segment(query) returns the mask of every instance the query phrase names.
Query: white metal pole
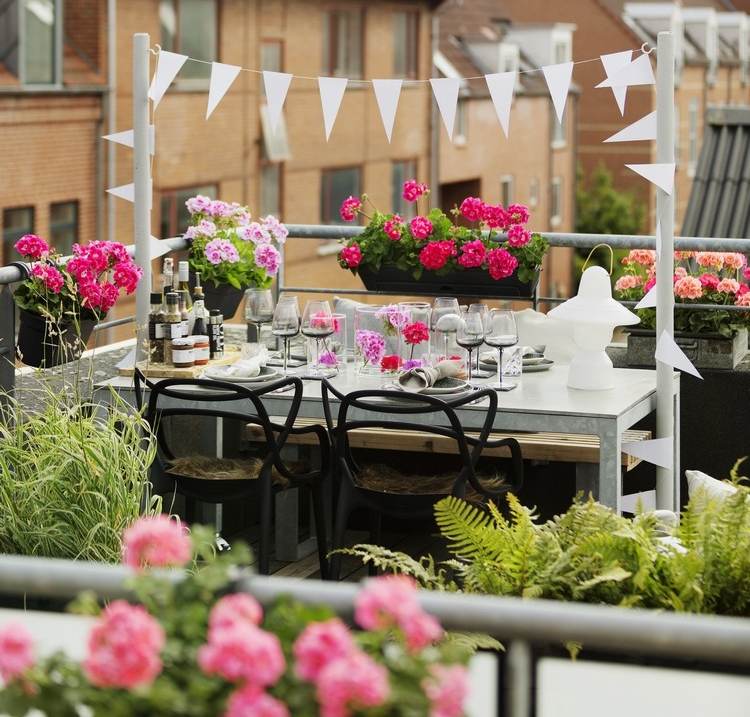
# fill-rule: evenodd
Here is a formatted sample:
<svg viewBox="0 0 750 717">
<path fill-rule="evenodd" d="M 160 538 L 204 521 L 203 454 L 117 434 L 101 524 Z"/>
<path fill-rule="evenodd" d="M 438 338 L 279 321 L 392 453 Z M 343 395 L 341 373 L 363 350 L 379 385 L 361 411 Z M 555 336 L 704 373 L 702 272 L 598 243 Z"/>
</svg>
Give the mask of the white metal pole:
<svg viewBox="0 0 750 717">
<path fill-rule="evenodd" d="M 657 289 L 656 328 L 657 341 L 665 330 L 670 337 L 674 335 L 674 304 L 673 285 L 674 263 L 674 197 L 657 188 L 656 195 L 656 214 L 661 233 L 661 248 L 657 263 L 656 285 Z M 674 42 L 671 32 L 659 32 L 657 46 L 657 76 L 656 81 L 657 127 L 656 153 L 658 163 L 674 163 Z M 657 361 L 657 438 L 673 437 L 674 430 L 673 367 Z M 673 510 L 679 507 L 676 503 L 679 481 L 679 462 L 676 455 L 673 469 L 657 467 L 656 492 L 656 508 Z"/>
<path fill-rule="evenodd" d="M 116 96 L 117 88 L 117 57 L 116 0 L 108 0 L 107 22 L 108 52 L 108 91 L 107 95 L 108 133 L 113 135 L 117 130 L 117 100 Z M 117 149 L 115 142 L 107 142 L 108 166 L 108 187 L 113 187 L 117 185 L 116 161 Z M 117 198 L 110 194 L 107 199 L 107 210 L 108 240 L 113 241 L 117 239 L 115 230 L 116 218 L 116 206 Z"/>
<path fill-rule="evenodd" d="M 150 232 L 151 192 L 149 140 L 148 136 L 149 122 L 149 35 L 145 33 L 136 33 L 133 38 L 133 116 L 134 138 L 133 163 L 134 193 L 134 229 L 135 261 L 143 270 L 143 276 L 136 291 L 136 316 L 137 360 L 145 359 L 145 350 L 151 287 Z"/>
</svg>

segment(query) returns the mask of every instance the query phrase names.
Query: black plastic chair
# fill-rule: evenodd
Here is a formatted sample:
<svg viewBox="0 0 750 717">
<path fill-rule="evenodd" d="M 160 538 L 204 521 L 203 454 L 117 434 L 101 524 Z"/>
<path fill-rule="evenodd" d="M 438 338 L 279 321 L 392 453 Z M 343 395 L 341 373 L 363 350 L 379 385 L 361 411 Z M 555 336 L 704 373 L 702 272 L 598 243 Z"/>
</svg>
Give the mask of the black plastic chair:
<svg viewBox="0 0 750 717">
<path fill-rule="evenodd" d="M 162 495 L 173 492 L 184 496 L 186 504 L 186 522 L 193 522 L 197 501 L 217 504 L 247 498 L 258 492 L 260 505 L 259 573 L 268 575 L 269 565 L 274 493 L 291 488 L 303 488 L 309 491 L 313 510 L 321 574 L 324 578 L 328 575 L 326 523 L 324 503 L 324 483 L 330 468 L 330 445 L 327 432 L 320 424 L 294 428 L 301 401 L 303 384 L 299 378 L 291 377 L 254 389 L 226 382 L 200 379 L 170 379 L 150 381 L 137 369 L 135 375 L 135 393 L 137 405 L 141 411 L 144 405 L 143 386 L 147 386 L 151 392 L 143 415 L 157 438 L 158 454 L 150 472 L 155 492 Z M 231 419 L 259 428 L 265 451 L 258 479 L 204 479 L 168 472 L 169 462 L 176 458 L 164 427 L 164 419 L 176 416 Z M 316 433 L 320 451 L 320 469 L 301 474 L 293 472 L 282 461 L 281 452 L 290 434 Z M 262 400 L 263 395 L 288 384 L 294 386 L 287 417 L 283 424 L 272 423 Z M 273 469 L 289 483 L 285 486 L 273 485 Z M 195 404 L 227 404 L 241 402 L 237 407 L 223 409 Z M 169 399 L 169 406 L 160 405 L 160 399 Z"/>
<path fill-rule="evenodd" d="M 450 490 L 453 496 L 464 498 L 468 486 L 484 497 L 496 500 L 506 493 L 520 490 L 523 480 L 523 460 L 519 443 L 513 438 L 491 440 L 490 436 L 497 410 L 498 397 L 493 389 L 483 389 L 453 401 L 448 401 L 432 396 L 389 390 L 361 390 L 343 394 L 324 379 L 322 386 L 324 412 L 334 451 L 334 476 L 338 489 L 332 549 L 342 548 L 348 518 L 355 508 L 369 509 L 371 518 L 371 541 L 379 542 L 380 520 L 383 515 L 406 519 L 431 516 L 434 503 L 445 495 L 428 493 L 416 494 L 392 493 L 372 490 L 357 484 L 356 477 L 360 470 L 352 455 L 348 434 L 354 430 L 368 428 L 384 430 L 413 430 L 453 439 L 462 465 Z M 509 447 L 511 455 L 512 480 L 494 490 L 482 484 L 477 475 L 477 466 L 484 448 Z M 484 420 L 477 435 L 467 435 L 456 412 L 460 408 L 486 396 L 489 402 Z M 333 579 L 338 579 L 340 568 L 340 555 L 333 555 L 329 573 Z M 335 422 L 331 402 L 333 396 L 340 402 Z M 419 423 L 413 419 L 420 415 L 431 419 Z M 352 410 L 358 412 L 354 419 L 349 416 Z"/>
</svg>

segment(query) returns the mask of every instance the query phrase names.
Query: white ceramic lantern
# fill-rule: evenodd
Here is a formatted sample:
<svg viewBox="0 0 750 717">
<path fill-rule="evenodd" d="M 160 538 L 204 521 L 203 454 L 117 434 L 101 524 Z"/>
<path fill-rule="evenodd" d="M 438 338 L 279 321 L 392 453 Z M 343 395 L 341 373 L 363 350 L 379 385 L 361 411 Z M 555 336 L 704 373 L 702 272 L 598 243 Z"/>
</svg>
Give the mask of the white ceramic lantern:
<svg viewBox="0 0 750 717">
<path fill-rule="evenodd" d="M 577 350 L 570 364 L 567 385 L 572 388 L 587 390 L 600 390 L 611 389 L 614 384 L 613 365 L 606 352 L 606 347 L 611 342 L 615 326 L 638 324 L 640 320 L 638 316 L 612 298 L 609 274 L 602 267 L 592 266 L 583 272 L 577 296 L 550 310 L 548 316 L 573 324 L 573 336 Z"/>
</svg>

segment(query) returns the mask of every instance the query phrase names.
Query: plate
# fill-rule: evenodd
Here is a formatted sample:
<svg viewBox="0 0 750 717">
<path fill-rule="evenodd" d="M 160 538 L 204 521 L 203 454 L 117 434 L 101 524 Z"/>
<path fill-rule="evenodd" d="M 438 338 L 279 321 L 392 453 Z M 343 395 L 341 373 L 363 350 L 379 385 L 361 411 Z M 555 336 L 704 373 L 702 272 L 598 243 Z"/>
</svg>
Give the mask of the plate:
<svg viewBox="0 0 750 717">
<path fill-rule="evenodd" d="M 417 393 L 425 395 L 444 395 L 464 393 L 472 389 L 466 381 L 450 377 L 440 379 L 432 386 L 423 389 Z"/>
<path fill-rule="evenodd" d="M 541 362 L 528 365 L 524 363 L 522 371 L 524 373 L 540 372 L 549 370 L 554 363 L 554 361 L 549 359 L 545 359 Z"/>
<path fill-rule="evenodd" d="M 236 383 L 258 383 L 270 381 L 282 375 L 273 368 L 265 367 L 261 367 L 260 374 L 254 377 L 245 377 L 235 376 L 229 373 L 231 365 L 223 366 L 210 367 L 203 372 L 202 378 L 206 378 Z"/>
</svg>

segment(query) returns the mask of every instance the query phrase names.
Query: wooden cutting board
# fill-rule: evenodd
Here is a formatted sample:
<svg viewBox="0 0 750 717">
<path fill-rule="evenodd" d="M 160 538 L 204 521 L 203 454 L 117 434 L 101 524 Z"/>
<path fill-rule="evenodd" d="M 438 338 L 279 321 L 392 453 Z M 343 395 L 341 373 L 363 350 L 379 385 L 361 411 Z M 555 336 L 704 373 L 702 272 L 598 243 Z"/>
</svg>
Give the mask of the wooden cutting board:
<svg viewBox="0 0 750 717">
<path fill-rule="evenodd" d="M 146 377 L 153 378 L 197 378 L 205 370 L 211 366 L 218 366 L 231 364 L 240 359 L 240 350 L 238 346 L 225 346 L 224 356 L 220 359 L 209 360 L 208 364 L 183 368 L 178 368 L 167 364 L 143 361 L 137 364 L 138 367 Z M 118 369 L 120 375 L 125 376 L 132 376 L 134 372 L 133 367 L 125 368 Z"/>
</svg>

